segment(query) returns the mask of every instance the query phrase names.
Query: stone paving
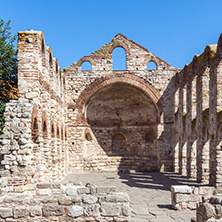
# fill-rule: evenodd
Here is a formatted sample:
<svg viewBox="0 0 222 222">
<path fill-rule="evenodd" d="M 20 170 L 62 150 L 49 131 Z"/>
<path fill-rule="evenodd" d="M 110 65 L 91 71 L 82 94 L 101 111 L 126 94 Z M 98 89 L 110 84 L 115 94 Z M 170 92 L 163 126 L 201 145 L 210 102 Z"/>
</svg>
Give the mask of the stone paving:
<svg viewBox="0 0 222 222">
<path fill-rule="evenodd" d="M 128 172 L 120 172 L 118 173 L 114 172 L 92 173 L 77 173 L 68 175 L 63 181 L 80 181 L 84 184 L 88 182 L 97 185 L 112 185 L 116 186 L 118 191 L 128 192 L 130 197 L 131 209 L 131 222 L 174 222 L 172 221 L 181 222 L 190 222 L 192 217 L 195 217 L 195 211 L 176 211 L 172 209 L 171 204 L 171 196 L 170 189 L 171 185 L 185 184 L 190 185 L 199 186 L 196 182 L 188 179 L 182 176 L 175 173 L 145 172 L 139 172 L 132 171 Z"/>
</svg>

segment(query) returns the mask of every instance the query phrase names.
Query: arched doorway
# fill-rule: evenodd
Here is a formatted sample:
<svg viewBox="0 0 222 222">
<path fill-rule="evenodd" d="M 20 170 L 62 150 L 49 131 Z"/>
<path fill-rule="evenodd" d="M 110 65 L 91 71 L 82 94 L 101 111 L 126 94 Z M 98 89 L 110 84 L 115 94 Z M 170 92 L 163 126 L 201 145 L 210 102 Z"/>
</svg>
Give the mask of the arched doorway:
<svg viewBox="0 0 222 222">
<path fill-rule="evenodd" d="M 100 157 L 100 161 L 96 164 L 102 164 L 105 168 L 114 167 L 121 169 L 132 169 L 144 171 L 158 170 L 157 151 L 157 143 L 156 139 L 157 135 L 157 126 L 159 119 L 159 111 L 155 103 L 149 95 L 138 87 L 128 83 L 120 82 L 116 82 L 107 85 L 95 92 L 87 101 L 85 105 L 85 115 L 86 121 L 93 135 L 94 140 L 86 144 L 86 150 L 88 149 L 93 155 L 90 160 Z M 147 142 L 148 135 L 150 136 L 152 131 L 152 138 Z M 87 157 L 85 156 L 85 161 L 87 161 Z"/>
</svg>

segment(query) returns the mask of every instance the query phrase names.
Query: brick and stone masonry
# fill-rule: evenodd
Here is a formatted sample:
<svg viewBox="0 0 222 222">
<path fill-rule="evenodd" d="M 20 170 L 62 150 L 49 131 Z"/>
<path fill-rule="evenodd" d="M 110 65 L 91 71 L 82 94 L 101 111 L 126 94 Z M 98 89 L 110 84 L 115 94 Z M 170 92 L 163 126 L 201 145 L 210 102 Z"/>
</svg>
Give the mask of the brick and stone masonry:
<svg viewBox="0 0 222 222">
<path fill-rule="evenodd" d="M 219 187 L 222 183 L 221 145 L 222 133 L 222 94 L 221 83 L 222 67 L 221 63 L 222 51 L 222 37 L 218 39 L 218 44 L 207 46 L 202 54 L 194 57 L 192 62 L 181 70 L 173 67 L 144 48 L 121 34 L 116 35 L 111 41 L 89 56 L 85 56 L 78 61 L 62 71 L 52 53 L 51 48 L 46 46 L 43 33 L 39 31 L 24 31 L 18 33 L 18 77 L 19 99 L 10 101 L 6 106 L 6 123 L 1 136 L 1 177 L 6 178 L 11 186 L 57 181 L 69 173 L 79 171 L 104 171 L 129 169 L 143 171 L 174 171 L 195 179 L 200 182 Z M 126 70 L 113 70 L 113 51 L 117 47 L 121 47 L 125 50 Z M 91 70 L 82 70 L 83 62 L 90 62 Z M 155 63 L 157 69 L 149 70 L 146 66 L 151 62 Z"/>
</svg>

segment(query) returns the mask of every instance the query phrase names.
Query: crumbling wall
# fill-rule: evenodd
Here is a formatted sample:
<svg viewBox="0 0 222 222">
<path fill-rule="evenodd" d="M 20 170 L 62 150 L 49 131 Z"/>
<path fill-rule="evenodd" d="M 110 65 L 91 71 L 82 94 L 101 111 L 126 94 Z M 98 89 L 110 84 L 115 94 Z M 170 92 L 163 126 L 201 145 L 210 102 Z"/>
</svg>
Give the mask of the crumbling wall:
<svg viewBox="0 0 222 222">
<path fill-rule="evenodd" d="M 173 88 L 167 87 L 170 80 L 177 70 L 159 58 L 155 56 L 146 49 L 119 33 L 114 39 L 89 56 L 85 56 L 65 70 L 65 92 L 67 96 L 68 108 L 68 123 L 69 127 L 68 138 L 68 142 L 70 161 L 69 167 L 72 171 L 84 169 L 85 170 L 115 170 L 122 168 L 153 171 L 161 169 L 166 170 L 173 170 L 173 142 L 172 138 L 173 124 L 173 117 L 174 113 L 172 109 L 174 103 L 173 98 Z M 126 53 L 126 70 L 113 70 L 113 50 L 117 47 L 122 47 Z M 134 154 L 130 156 L 126 151 L 123 155 L 112 152 L 112 138 L 117 134 L 122 134 L 126 142 L 125 149 Z M 140 102 L 133 101 L 132 92 L 139 91 L 138 95 L 146 97 L 145 101 L 151 101 L 151 107 L 146 109 L 137 111 L 141 117 L 136 119 L 136 114 L 131 118 L 140 104 Z M 86 61 L 90 62 L 92 69 L 89 71 L 82 70 L 81 64 Z M 153 70 L 148 70 L 146 65 L 150 62 L 155 62 L 157 68 Z M 99 112 L 96 123 L 90 119 L 93 112 L 97 113 L 95 110 Z M 124 92 L 125 99 L 119 98 L 125 85 L 129 88 L 128 92 Z M 97 122 L 104 123 L 104 121 L 111 123 L 105 126 L 98 126 Z M 129 119 L 128 123 L 135 121 L 133 124 L 124 124 L 124 121 L 118 121 L 124 119 Z M 142 116 L 147 112 L 150 112 L 145 121 Z M 107 93 L 108 92 L 110 104 L 105 100 Z M 131 99 L 132 105 L 127 104 L 127 98 Z M 109 114 L 115 105 L 114 115 Z M 115 106 L 118 99 L 124 101 Z M 123 84 L 119 90 L 115 86 Z M 90 136 L 90 140 L 87 139 L 86 134 Z M 99 101 L 104 99 L 105 102 Z M 156 107 L 154 111 L 152 107 Z M 151 121 L 146 121 L 150 118 Z"/>
<path fill-rule="evenodd" d="M 175 140 L 174 144 L 175 166 L 175 171 L 192 178 L 197 178 L 198 182 L 209 183 L 215 186 L 221 184 L 221 150 L 221 105 L 221 76 L 222 72 L 221 59 L 221 41 L 222 37 L 220 37 L 217 45 L 209 45 L 201 55 L 194 57 L 192 62 L 184 67 L 174 78 L 175 86 Z"/>
<path fill-rule="evenodd" d="M 3 146 L 1 152 L 3 160 L 1 163 L 3 167 L 2 175 L 6 175 L 10 174 L 13 177 L 17 177 L 15 181 L 24 181 L 27 183 L 37 181 L 48 181 L 60 179 L 67 171 L 67 163 L 66 132 L 65 119 L 66 103 L 64 99 L 63 75 L 57 61 L 52 55 L 50 47 L 45 47 L 43 32 L 33 31 L 18 32 L 18 78 L 19 100 L 13 101 L 6 105 L 6 123 L 2 137 Z"/>
</svg>

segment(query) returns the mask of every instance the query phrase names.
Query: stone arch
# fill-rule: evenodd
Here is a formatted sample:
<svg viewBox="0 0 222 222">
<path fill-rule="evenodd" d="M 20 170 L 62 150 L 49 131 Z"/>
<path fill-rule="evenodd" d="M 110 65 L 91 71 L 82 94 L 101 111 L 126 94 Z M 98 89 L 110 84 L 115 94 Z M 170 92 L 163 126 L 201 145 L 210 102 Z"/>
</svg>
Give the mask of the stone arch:
<svg viewBox="0 0 222 222">
<path fill-rule="evenodd" d="M 38 128 L 40 127 L 39 118 L 38 110 L 37 106 L 35 106 L 33 107 L 32 116 L 31 128 L 32 130 L 32 138 L 33 142 L 38 143 L 39 133 L 40 129 Z"/>
<path fill-rule="evenodd" d="M 42 114 L 42 135 L 43 137 L 47 137 L 48 135 L 48 122 L 47 118 L 46 111 L 43 111 Z"/>
<path fill-rule="evenodd" d="M 126 51 L 123 47 L 117 46 L 119 47 L 115 47 L 112 52 L 112 60 L 113 70 L 127 70 L 127 56 Z"/>
<path fill-rule="evenodd" d="M 113 154 L 123 155 L 125 153 L 126 145 L 126 137 L 123 133 L 119 132 L 115 134 L 114 134 L 112 138 L 112 150 Z"/>
<path fill-rule="evenodd" d="M 158 68 L 158 67 L 155 61 L 151 60 L 149 62 L 148 60 L 147 66 L 147 70 L 157 70 Z M 152 64 L 154 64 L 155 68 L 152 68 Z M 151 68 L 149 67 L 151 64 Z"/>
<path fill-rule="evenodd" d="M 81 58 L 77 63 L 77 64 L 80 68 L 82 64 L 84 62 L 90 62 L 92 67 L 95 65 L 95 61 L 89 56 L 85 56 Z"/>
<path fill-rule="evenodd" d="M 87 87 L 85 89 L 80 95 L 77 101 L 76 100 L 76 104 L 75 108 L 78 108 L 78 111 L 76 123 L 81 124 L 87 124 L 86 119 L 84 114 L 85 110 L 84 111 L 85 105 L 86 103 L 93 94 L 99 90 L 111 84 L 118 83 L 125 83 L 133 86 L 140 89 L 142 91 L 149 96 L 155 105 L 159 116 L 159 111 L 160 113 L 159 107 L 157 107 L 157 103 L 160 98 L 160 95 L 157 89 L 148 82 L 141 78 L 131 74 L 127 74 L 121 75 L 122 74 L 112 75 L 104 77 L 102 77 L 96 80 L 91 84 Z"/>
<path fill-rule="evenodd" d="M 58 123 L 57 122 L 56 135 L 57 139 L 60 139 L 61 137 L 61 131 Z"/>
<path fill-rule="evenodd" d="M 109 50 L 109 54 L 112 54 L 114 49 L 118 47 L 120 47 L 124 49 L 126 53 L 126 57 L 128 53 L 129 55 L 129 52 L 130 48 L 122 41 L 115 41 L 112 45 Z"/>
<path fill-rule="evenodd" d="M 55 124 L 53 118 L 51 121 L 51 137 L 54 138 L 55 136 Z"/>
</svg>

